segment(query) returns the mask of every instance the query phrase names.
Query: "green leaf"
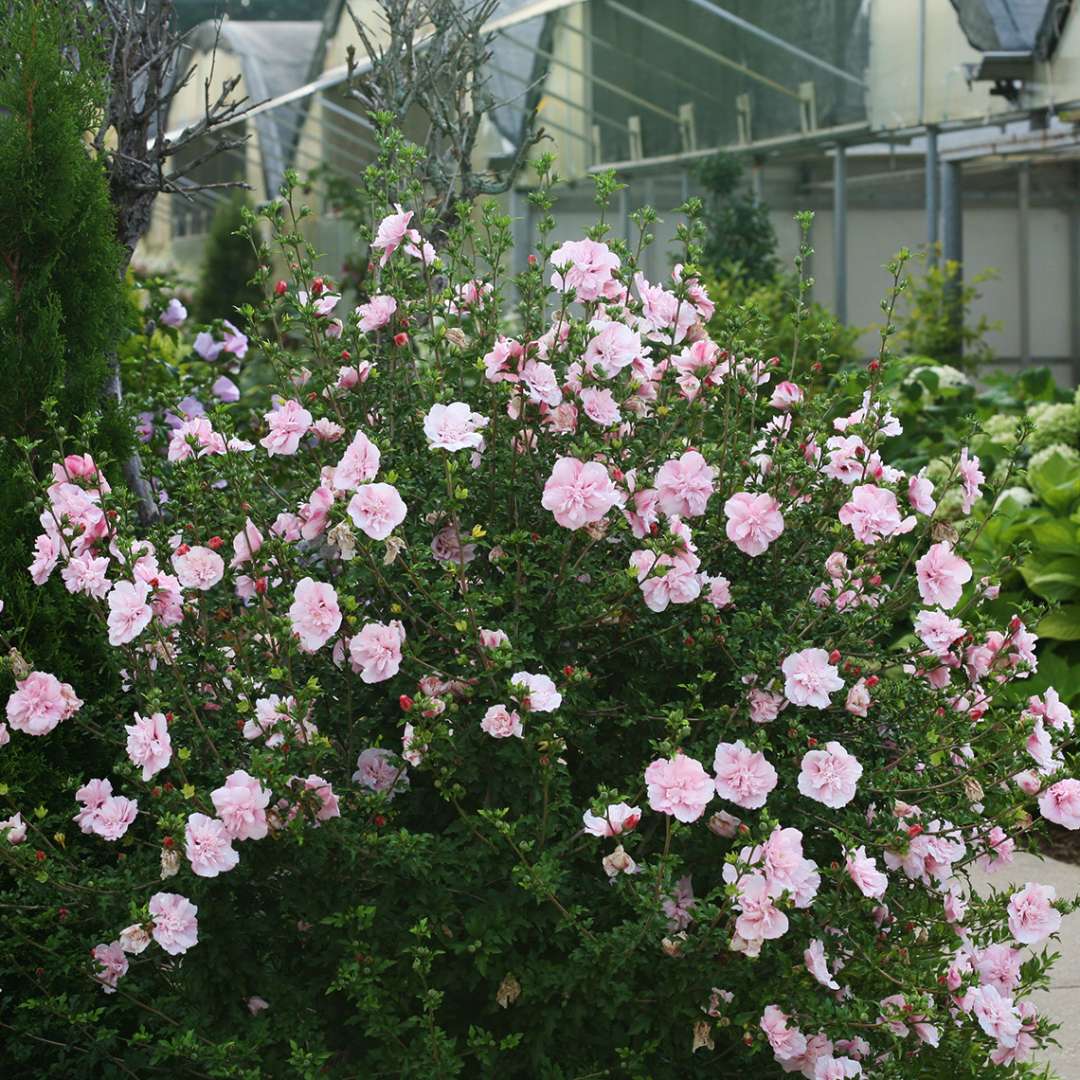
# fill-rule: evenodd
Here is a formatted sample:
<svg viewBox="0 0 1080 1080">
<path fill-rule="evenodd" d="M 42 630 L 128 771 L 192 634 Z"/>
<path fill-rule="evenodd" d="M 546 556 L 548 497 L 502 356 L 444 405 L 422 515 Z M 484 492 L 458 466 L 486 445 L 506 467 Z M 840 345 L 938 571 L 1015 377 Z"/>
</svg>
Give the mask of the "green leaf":
<svg viewBox="0 0 1080 1080">
<path fill-rule="evenodd" d="M 1066 510 L 1080 497 L 1080 472 L 1071 461 L 1059 452 L 1055 452 L 1036 467 L 1028 469 L 1028 479 L 1032 488 L 1047 505 L 1058 510 Z"/>
<path fill-rule="evenodd" d="M 1080 591 L 1080 556 L 1061 556 L 1048 560 L 1044 557 L 1032 555 L 1018 568 L 1029 589 L 1037 595 L 1048 600 L 1063 600 L 1071 598 Z"/>
<path fill-rule="evenodd" d="M 1072 604 L 1060 608 L 1047 614 L 1038 624 L 1037 631 L 1040 637 L 1051 638 L 1068 641 L 1075 641 L 1080 640 L 1080 604 Z"/>
<path fill-rule="evenodd" d="M 1042 551 L 1055 554 L 1068 555 L 1080 554 L 1080 545 L 1077 541 L 1077 529 L 1069 520 L 1057 518 L 1031 526 L 1030 532 L 1035 542 Z"/>
</svg>

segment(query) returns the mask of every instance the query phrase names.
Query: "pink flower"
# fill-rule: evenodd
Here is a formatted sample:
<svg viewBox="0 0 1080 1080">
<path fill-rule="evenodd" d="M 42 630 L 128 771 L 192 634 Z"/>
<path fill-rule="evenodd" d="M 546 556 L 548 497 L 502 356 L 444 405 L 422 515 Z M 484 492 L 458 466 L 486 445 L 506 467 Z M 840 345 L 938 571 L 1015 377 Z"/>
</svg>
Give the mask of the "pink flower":
<svg viewBox="0 0 1080 1080">
<path fill-rule="evenodd" d="M 877 868 L 875 858 L 867 855 L 863 845 L 846 854 L 846 870 L 852 880 L 865 897 L 875 899 L 883 897 L 888 885 L 888 876 Z"/>
<path fill-rule="evenodd" d="M 620 502 L 620 497 L 605 467 L 597 461 L 583 462 L 571 457 L 561 457 L 556 462 L 544 488 L 541 506 L 552 512 L 557 523 L 566 528 L 574 530 L 602 519 L 611 508 Z"/>
<path fill-rule="evenodd" d="M 112 842 L 122 838 L 138 813 L 137 802 L 122 796 L 111 795 L 94 811 L 90 824 L 91 831 L 106 840 Z"/>
<path fill-rule="evenodd" d="M 725 503 L 724 511 L 727 518 L 726 535 L 744 554 L 754 557 L 764 553 L 770 544 L 784 532 L 784 520 L 779 508 L 779 503 L 769 494 L 753 495 L 744 491 L 734 495 Z"/>
<path fill-rule="evenodd" d="M 802 759 L 798 785 L 800 793 L 831 808 L 839 808 L 851 801 L 855 794 L 858 781 L 862 775 L 863 769 L 854 756 L 850 754 L 837 741 L 828 741 L 825 750 L 812 750 L 807 752 Z"/>
<path fill-rule="evenodd" d="M 185 853 L 195 874 L 202 877 L 212 878 L 235 867 L 239 860 L 239 854 L 233 849 L 231 835 L 223 822 L 200 813 L 189 815 L 185 832 Z"/>
<path fill-rule="evenodd" d="M 253 995 L 245 999 L 245 1004 L 250 1014 L 255 1016 L 270 1007 L 269 1002 L 257 995 Z"/>
<path fill-rule="evenodd" d="M 809 973 L 822 985 L 831 990 L 840 990 L 839 985 L 828 969 L 828 963 L 824 948 L 824 943 L 819 939 L 812 939 L 804 953 L 804 963 Z"/>
<path fill-rule="evenodd" d="M 749 750 L 740 739 L 734 743 L 720 742 L 716 748 L 713 766 L 716 773 L 715 790 L 720 797 L 744 809 L 756 809 L 764 805 L 768 795 L 776 786 L 778 778 L 775 768 L 769 763 L 762 752 Z"/>
<path fill-rule="evenodd" d="M 594 373 L 598 370 L 603 377 L 612 378 L 642 355 L 642 344 L 639 334 L 630 327 L 621 322 L 594 320 L 590 325 L 591 330 L 600 329 L 589 341 L 583 359 L 586 368 Z"/>
<path fill-rule="evenodd" d="M 868 714 L 868 710 L 872 703 L 872 699 L 865 679 L 860 678 L 849 690 L 845 702 L 845 710 L 852 715 L 865 718 Z"/>
<path fill-rule="evenodd" d="M 393 485 L 382 483 L 370 483 L 361 485 L 348 504 L 347 511 L 358 528 L 373 540 L 385 540 L 396 527 L 404 521 L 407 511 L 406 505 Z"/>
<path fill-rule="evenodd" d="M 394 620 L 387 625 L 380 622 L 368 623 L 349 642 L 349 655 L 353 670 L 359 672 L 363 681 L 369 684 L 385 681 L 393 677 L 398 673 L 402 659 L 402 646 L 406 638 L 404 629 L 400 621 Z"/>
<path fill-rule="evenodd" d="M 244 528 L 235 536 L 232 542 L 234 556 L 230 563 L 230 567 L 237 568 L 253 558 L 260 549 L 264 539 L 262 534 L 249 518 L 245 518 Z"/>
<path fill-rule="evenodd" d="M 796 384 L 789 381 L 782 381 L 775 387 L 769 406 L 781 411 L 786 411 L 801 403 L 804 399 L 804 391 Z"/>
<path fill-rule="evenodd" d="M 312 414 L 308 411 L 296 400 L 287 400 L 278 408 L 263 415 L 270 428 L 269 433 L 259 441 L 270 455 L 292 455 L 297 452 L 301 438 L 307 433 L 313 422 Z"/>
<path fill-rule="evenodd" d="M 553 681 L 548 676 L 519 671 L 510 678 L 511 687 L 524 692 L 520 700 L 523 708 L 531 712 L 551 712 L 559 708 L 562 702 L 562 695 L 557 690 Z"/>
<path fill-rule="evenodd" d="M 108 640 L 111 645 L 118 646 L 129 643 L 143 631 L 152 619 L 153 611 L 148 599 L 150 592 L 149 586 L 142 582 L 121 581 L 114 585 L 107 598 L 109 610 L 107 621 L 109 631 Z"/>
<path fill-rule="evenodd" d="M 153 922 L 152 937 L 170 955 L 181 955 L 198 942 L 197 907 L 186 898 L 177 894 L 160 892 L 153 895 L 149 902 L 149 912 Z"/>
<path fill-rule="evenodd" d="M 658 812 L 673 815 L 678 821 L 691 822 L 700 817 L 714 793 L 714 782 L 699 761 L 678 752 L 673 758 L 655 760 L 644 770 L 650 807 Z"/>
<path fill-rule="evenodd" d="M 471 543 L 462 543 L 458 529 L 453 525 L 448 525 L 439 531 L 433 539 L 430 546 L 433 556 L 441 562 L 451 562 L 457 564 L 468 564 L 476 558 L 476 545 Z"/>
<path fill-rule="evenodd" d="M 487 425 L 488 419 L 480 414 L 473 412 L 467 404 L 462 402 L 454 402 L 449 405 L 433 404 L 424 419 L 423 428 L 430 449 L 441 449 L 452 452 L 464 449 L 479 449 L 483 443 L 483 437 L 478 431 Z"/>
<path fill-rule="evenodd" d="M 523 730 L 521 720 L 517 711 L 510 711 L 503 705 L 495 705 L 488 708 L 481 722 L 481 729 L 486 733 L 494 738 L 523 737 Z"/>
<path fill-rule="evenodd" d="M 610 389 L 593 387 L 582 390 L 580 397 L 583 410 L 586 416 L 602 427 L 610 427 L 620 422 L 622 418 L 618 405 Z"/>
<path fill-rule="evenodd" d="M 325 442 L 334 442 L 340 439 L 343 434 L 345 429 L 339 424 L 326 418 L 320 418 L 311 425 L 310 431 L 318 440 Z"/>
<path fill-rule="evenodd" d="M 963 637 L 966 631 L 964 625 L 959 619 L 951 618 L 939 610 L 921 610 L 915 618 L 915 632 L 933 655 L 940 657 L 945 657 L 954 643 Z"/>
<path fill-rule="evenodd" d="M 838 517 L 841 523 L 850 526 L 859 541 L 871 545 L 886 537 L 910 531 L 916 524 L 914 517 L 900 518 L 896 496 L 893 491 L 871 484 L 854 486 L 850 501 L 840 508 Z"/>
<path fill-rule="evenodd" d="M 112 795 L 112 786 L 110 780 L 94 778 L 75 792 L 75 799 L 82 804 L 82 808 L 73 818 L 83 833 L 88 835 L 94 832 L 94 819 L 97 812 Z"/>
<path fill-rule="evenodd" d="M 294 600 L 288 612 L 293 634 L 298 637 L 301 650 L 309 653 L 318 650 L 336 633 L 343 621 L 335 590 L 330 584 L 315 582 L 311 577 L 306 577 L 297 584 L 294 593 Z"/>
<path fill-rule="evenodd" d="M 639 807 L 620 802 L 608 805 L 602 817 L 585 810 L 583 815 L 584 831 L 593 836 L 603 838 L 615 836 L 633 830 L 640 821 L 641 811 Z"/>
<path fill-rule="evenodd" d="M 103 599 L 111 587 L 106 575 L 110 559 L 105 556 L 96 557 L 88 551 L 80 555 L 74 555 L 60 573 L 68 591 L 74 593 L 83 593 L 98 599 Z"/>
<path fill-rule="evenodd" d="M 1029 882 L 1018 892 L 1013 895 L 1008 906 L 1008 925 L 1014 939 L 1021 944 L 1034 945 L 1040 943 L 1060 929 L 1062 918 L 1060 913 L 1052 906 L 1057 894 L 1054 887 Z"/>
<path fill-rule="evenodd" d="M 226 453 L 226 444 L 223 436 L 213 430 L 209 420 L 202 415 L 184 421 L 171 435 L 167 455 L 170 462 L 186 460 L 194 456 L 200 458 L 209 455 L 222 455 Z"/>
<path fill-rule="evenodd" d="M 371 244 L 371 248 L 382 252 L 379 265 L 384 266 L 393 253 L 405 240 L 409 231 L 409 224 L 413 216 L 413 211 L 403 211 L 400 204 L 395 204 L 395 213 L 388 215 L 382 219 L 377 229 L 376 237 Z"/>
<path fill-rule="evenodd" d="M 357 762 L 357 770 L 352 777 L 353 781 L 374 792 L 387 794 L 388 798 L 393 798 L 396 794 L 409 788 L 410 782 L 404 764 L 399 764 L 395 756 L 388 750 L 381 748 L 368 748 L 359 755 Z"/>
<path fill-rule="evenodd" d="M 157 319 L 162 325 L 174 328 L 179 327 L 186 319 L 188 314 L 187 310 L 181 301 L 174 297 L 168 303 Z"/>
<path fill-rule="evenodd" d="M 552 253 L 550 261 L 555 270 L 552 276 L 552 285 L 558 292 L 567 292 L 573 288 L 577 300 L 583 302 L 596 301 L 610 292 L 609 285 L 613 283 L 612 272 L 620 266 L 620 260 L 605 244 L 588 239 L 578 241 L 567 241 Z"/>
<path fill-rule="evenodd" d="M 125 730 L 128 734 L 126 748 L 129 759 L 142 770 L 142 778 L 145 782 L 170 763 L 172 754 L 171 740 L 166 719 L 163 713 L 157 711 L 148 717 L 143 717 L 136 711 L 134 724 L 125 726 Z"/>
<path fill-rule="evenodd" d="M 305 790 L 312 791 L 319 800 L 320 805 L 315 814 L 316 821 L 323 822 L 340 817 L 339 800 L 332 788 L 331 784 L 322 777 L 315 774 L 311 774 L 303 781 Z"/>
<path fill-rule="evenodd" d="M 780 712 L 787 703 L 786 699 L 780 694 L 754 687 L 750 691 L 747 697 L 751 722 L 758 724 L 768 723 L 776 719 Z"/>
<path fill-rule="evenodd" d="M 6 819 L 0 820 L 0 835 L 5 835 L 7 842 L 14 847 L 26 841 L 27 825 L 19 812 Z"/>
<path fill-rule="evenodd" d="M 193 588 L 205 591 L 220 582 L 224 574 L 224 561 L 216 552 L 204 546 L 196 545 L 188 549 L 185 553 L 172 555 L 172 563 L 181 585 L 186 588 Z"/>
<path fill-rule="evenodd" d="M 1015 1046 L 1022 1026 L 1021 1019 L 1010 996 L 1003 996 L 994 985 L 984 985 L 971 990 L 969 999 L 975 1016 L 984 1032 L 1005 1047 Z"/>
<path fill-rule="evenodd" d="M 75 694 L 71 686 L 61 682 L 52 675 L 44 672 L 33 671 L 24 679 L 16 682 L 16 690 L 8 699 L 6 706 L 6 718 L 12 729 L 30 735 L 38 736 L 48 734 L 60 723 L 76 713 L 83 703 Z"/>
<path fill-rule="evenodd" d="M 689 450 L 679 458 L 666 461 L 657 472 L 655 483 L 660 510 L 667 515 L 677 515 L 683 518 L 704 515 L 709 497 L 713 494 L 716 469 L 708 465 L 700 453 Z"/>
<path fill-rule="evenodd" d="M 837 1058 L 829 1054 L 824 1054 L 815 1060 L 814 1065 L 813 1080 L 846 1080 L 862 1075 L 862 1066 L 859 1061 L 846 1056 Z"/>
<path fill-rule="evenodd" d="M 1068 778 L 1054 784 L 1039 796 L 1040 812 L 1045 819 L 1071 830 L 1080 829 L 1080 780 Z"/>
<path fill-rule="evenodd" d="M 807 1050 L 807 1039 L 796 1027 L 788 1027 L 789 1018 L 777 1005 L 770 1005 L 765 1008 L 760 1021 L 760 1027 L 765 1034 L 776 1057 L 780 1061 L 790 1060 L 802 1057 Z"/>
<path fill-rule="evenodd" d="M 907 497 L 911 507 L 919 513 L 927 515 L 933 514 L 936 508 L 936 502 L 933 498 L 933 484 L 924 476 L 924 470 L 917 475 L 910 477 L 908 487 Z"/>
<path fill-rule="evenodd" d="M 479 630 L 479 642 L 481 647 L 489 649 L 497 649 L 504 645 L 510 645 L 510 640 L 507 634 L 502 629 L 492 630 L 481 628 Z"/>
<path fill-rule="evenodd" d="M 1012 992 L 1020 983 L 1021 967 L 1023 956 L 1021 951 L 1003 943 L 996 943 L 985 948 L 978 956 L 976 968 L 981 984 L 994 986 L 1004 996 L 1011 996 Z"/>
<path fill-rule="evenodd" d="M 810 706 L 820 709 L 827 709 L 831 703 L 829 695 L 843 688 L 844 684 L 835 666 L 829 663 L 829 653 L 819 648 L 808 648 L 787 657 L 780 666 L 785 678 L 784 693 L 789 701 L 798 706 Z"/>
<path fill-rule="evenodd" d="M 689 552 L 677 556 L 659 555 L 652 551 L 641 549 L 631 553 L 630 564 L 636 571 L 645 604 L 651 611 L 658 612 L 666 610 L 670 603 L 683 604 L 692 602 L 701 594 L 702 576 L 695 571 L 700 561 Z"/>
<path fill-rule="evenodd" d="M 962 512 L 968 515 L 981 494 L 981 485 L 985 480 L 985 475 L 979 470 L 980 459 L 976 456 L 969 457 L 968 448 L 964 447 L 961 452 L 957 470 L 963 486 L 962 507 Z"/>
<path fill-rule="evenodd" d="M 397 302 L 392 296 L 380 295 L 375 295 L 365 304 L 356 307 L 356 313 L 359 317 L 359 329 L 366 333 L 377 330 L 387 325 L 397 310 Z"/>
<path fill-rule="evenodd" d="M 224 786 L 213 791 L 211 797 L 214 807 L 230 838 L 237 840 L 263 839 L 268 833 L 266 810 L 271 792 L 262 787 L 260 781 L 243 770 L 236 770 L 227 777 Z"/>
<path fill-rule="evenodd" d="M 705 590 L 705 600 L 719 610 L 731 605 L 733 601 L 730 589 L 730 581 L 721 575 L 713 576 L 702 573 L 700 578 Z"/>
<path fill-rule="evenodd" d="M 986 873 L 992 873 L 1011 864 L 1014 860 L 1015 840 L 1008 836 L 1000 826 L 993 826 L 986 838 L 990 851 L 978 857 L 978 866 Z"/>
<path fill-rule="evenodd" d="M 127 973 L 129 965 L 127 957 L 119 942 L 113 942 L 109 944 L 99 944 L 90 951 L 92 956 L 102 969 L 94 976 L 101 985 L 105 993 L 109 994 L 114 993 L 119 979 Z"/>
<path fill-rule="evenodd" d="M 339 491 L 359 489 L 361 485 L 374 479 L 379 469 L 381 455 L 378 449 L 362 431 L 358 431 L 334 470 L 333 477 L 333 488 Z"/>
<path fill-rule="evenodd" d="M 231 379 L 224 375 L 220 375 L 214 382 L 211 387 L 212 394 L 220 401 L 224 403 L 234 403 L 240 400 L 240 391 L 238 387 Z"/>
<path fill-rule="evenodd" d="M 320 484 L 310 495 L 307 502 L 299 508 L 299 517 L 302 522 L 300 533 L 301 537 L 306 540 L 313 540 L 319 536 L 325 531 L 329 518 L 329 514 L 335 500 L 335 492 L 330 488 Z"/>
<path fill-rule="evenodd" d="M 787 932 L 789 925 L 787 916 L 776 907 L 764 875 L 754 873 L 742 877 L 738 882 L 738 891 L 735 904 L 740 913 L 735 923 L 735 933 L 752 946 L 766 940 L 773 940 L 781 937 Z"/>
<path fill-rule="evenodd" d="M 938 604 L 947 611 L 952 609 L 959 602 L 964 585 L 973 578 L 971 567 L 965 560 L 953 553 L 951 546 L 946 540 L 933 545 L 916 563 L 916 570 L 920 595 L 925 604 Z"/>
<path fill-rule="evenodd" d="M 1070 709 L 1061 701 L 1058 693 L 1053 687 L 1049 687 L 1041 699 L 1038 695 L 1030 696 L 1027 711 L 1031 715 L 1043 717 L 1050 726 L 1058 731 L 1067 730 L 1071 732 L 1074 727 L 1073 717 Z"/>
<path fill-rule="evenodd" d="M 41 534 L 35 540 L 35 558 L 28 568 L 31 577 L 35 585 L 42 585 L 47 581 L 56 565 L 60 551 L 59 539 L 47 534 Z"/>
</svg>

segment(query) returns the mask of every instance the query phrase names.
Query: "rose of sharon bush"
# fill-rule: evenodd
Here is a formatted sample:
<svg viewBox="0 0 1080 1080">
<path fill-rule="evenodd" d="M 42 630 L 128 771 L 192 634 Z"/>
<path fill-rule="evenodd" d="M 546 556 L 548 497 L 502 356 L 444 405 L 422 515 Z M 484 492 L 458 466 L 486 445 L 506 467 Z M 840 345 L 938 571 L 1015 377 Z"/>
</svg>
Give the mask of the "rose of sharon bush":
<svg viewBox="0 0 1080 1080">
<path fill-rule="evenodd" d="M 84 447 L 65 447 L 42 485 L 41 536 L 26 561 L 37 587 L 78 591 L 116 681 L 115 695 L 89 695 L 73 671 L 36 672 L 32 657 L 10 657 L 0 805 L 0 888 L 14 949 L 0 959 L 0 1013 L 16 1071 L 53 1075 L 654 1077 L 965 1078 L 1029 1075 L 1052 1027 L 1031 1002 L 1072 901 L 1037 881 L 974 893 L 967 876 L 980 863 L 992 872 L 1030 845 L 1042 819 L 1080 828 L 1071 713 L 1037 677 L 1036 611 L 1010 609 L 971 567 L 978 521 L 936 518 L 943 496 L 890 462 L 889 444 L 900 432 L 870 364 L 858 410 L 799 382 L 792 357 L 756 358 L 744 315 L 716 313 L 694 271 L 694 231 L 675 273 L 649 282 L 626 244 L 598 230 L 553 250 L 545 238 L 513 285 L 521 307 L 504 321 L 507 280 L 477 281 L 475 266 L 507 266 L 510 222 L 488 207 L 435 240 L 422 196 L 397 171 L 404 147 L 392 133 L 364 183 L 385 216 L 371 223 L 372 266 L 356 318 L 329 319 L 340 292 L 295 246 L 286 205 L 264 211 L 291 268 L 261 313 L 282 335 L 166 370 L 174 426 L 148 401 L 144 469 L 160 515 L 145 527 L 119 481 L 110 488 Z M 213 383 L 252 362 L 278 378 L 270 396 L 211 405 Z M 970 501 L 983 481 L 967 453 L 955 472 Z"/>
</svg>

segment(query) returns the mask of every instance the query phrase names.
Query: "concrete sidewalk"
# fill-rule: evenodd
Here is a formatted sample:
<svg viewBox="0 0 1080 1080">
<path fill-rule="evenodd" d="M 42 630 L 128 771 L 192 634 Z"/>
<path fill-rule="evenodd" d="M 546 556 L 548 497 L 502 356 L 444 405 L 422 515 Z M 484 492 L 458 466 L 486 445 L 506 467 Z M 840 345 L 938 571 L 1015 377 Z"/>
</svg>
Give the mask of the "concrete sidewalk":
<svg viewBox="0 0 1080 1080">
<path fill-rule="evenodd" d="M 1054 949 L 1062 955 L 1051 971 L 1052 984 L 1049 991 L 1033 995 L 1032 1000 L 1038 1011 L 1062 1025 L 1055 1035 L 1061 1046 L 1051 1048 L 1045 1059 L 1049 1061 L 1060 1080 L 1080 1080 L 1080 911 L 1064 918 L 1060 938 Z M 998 890 L 1031 881 L 1054 886 L 1059 897 L 1070 898 L 1080 894 L 1080 866 L 1023 853 L 1017 855 L 1012 865 L 991 875 L 973 874 L 973 880 L 977 888 L 989 883 Z"/>
</svg>

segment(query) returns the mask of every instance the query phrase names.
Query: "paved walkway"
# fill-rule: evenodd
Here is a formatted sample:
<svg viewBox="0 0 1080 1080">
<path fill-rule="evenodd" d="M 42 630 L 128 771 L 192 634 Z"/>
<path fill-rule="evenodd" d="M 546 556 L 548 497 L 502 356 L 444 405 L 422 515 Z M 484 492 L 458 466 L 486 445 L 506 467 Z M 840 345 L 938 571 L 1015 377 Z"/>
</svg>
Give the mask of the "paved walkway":
<svg viewBox="0 0 1080 1080">
<path fill-rule="evenodd" d="M 1061 1080 L 1080 1080 L 1080 910 L 1065 918 L 1056 950 L 1062 955 L 1051 971 L 1052 984 L 1050 990 L 1033 996 L 1031 1000 L 1039 1011 L 1063 1026 L 1055 1033 L 1061 1047 L 1051 1047 L 1046 1057 Z M 996 888 L 1033 881 L 1055 886 L 1059 897 L 1072 898 L 1080 893 L 1080 866 L 1049 859 L 1043 860 L 1029 854 L 1018 854 L 1012 865 L 988 877 L 976 876 L 976 884 L 989 881 Z"/>
</svg>

